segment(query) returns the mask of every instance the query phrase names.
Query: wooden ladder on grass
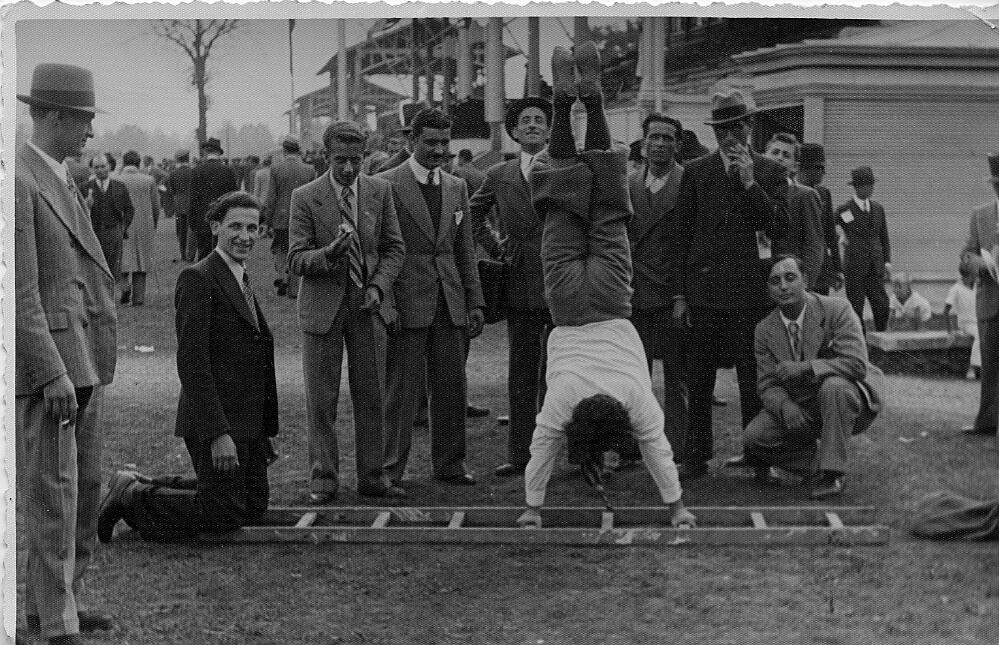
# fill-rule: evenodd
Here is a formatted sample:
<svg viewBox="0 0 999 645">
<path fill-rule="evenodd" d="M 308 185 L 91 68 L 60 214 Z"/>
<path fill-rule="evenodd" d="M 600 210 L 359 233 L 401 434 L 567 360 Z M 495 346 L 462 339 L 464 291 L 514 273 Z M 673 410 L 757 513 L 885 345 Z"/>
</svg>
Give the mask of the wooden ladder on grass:
<svg viewBox="0 0 999 645">
<path fill-rule="evenodd" d="M 585 546 L 682 545 L 798 545 L 831 546 L 886 545 L 890 529 L 875 523 L 875 509 L 868 507 L 797 506 L 793 507 L 691 507 L 698 520 L 697 529 L 670 528 L 668 512 L 662 507 L 623 507 L 610 511 L 597 507 L 548 507 L 541 510 L 544 527 L 540 529 L 517 528 L 515 521 L 523 511 L 522 507 L 279 507 L 269 510 L 260 525 L 249 526 L 225 535 L 202 536 L 205 540 L 244 543 L 382 543 L 541 544 Z"/>
</svg>

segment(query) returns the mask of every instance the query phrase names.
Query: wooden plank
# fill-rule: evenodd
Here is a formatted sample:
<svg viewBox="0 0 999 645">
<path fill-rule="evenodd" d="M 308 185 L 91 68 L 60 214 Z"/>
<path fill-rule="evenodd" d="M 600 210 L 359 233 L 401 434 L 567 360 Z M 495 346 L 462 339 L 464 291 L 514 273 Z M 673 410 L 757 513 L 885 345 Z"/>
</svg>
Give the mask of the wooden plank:
<svg viewBox="0 0 999 645">
<path fill-rule="evenodd" d="M 457 511 L 453 513 L 447 527 L 449 529 L 457 529 L 462 527 L 465 521 L 465 511 Z"/>
<path fill-rule="evenodd" d="M 844 524 L 842 520 L 837 513 L 833 512 L 828 512 L 825 514 L 830 528 L 835 529 L 841 529 L 845 528 Z"/>
<path fill-rule="evenodd" d="M 383 529 L 387 527 L 392 516 L 391 512 L 387 511 L 384 511 L 379 513 L 374 521 L 371 526 L 372 529 Z"/>
<path fill-rule="evenodd" d="M 758 511 L 752 511 L 750 515 L 753 527 L 757 529 L 764 529 L 769 528 L 763 514 Z"/>
<path fill-rule="evenodd" d="M 318 512 L 312 511 L 303 514 L 297 523 L 295 524 L 295 528 L 304 528 L 312 526 L 315 522 L 318 516 Z"/>
<path fill-rule="evenodd" d="M 610 530 L 614 528 L 614 512 L 607 511 L 602 513 L 601 524 L 601 530 Z"/>
</svg>

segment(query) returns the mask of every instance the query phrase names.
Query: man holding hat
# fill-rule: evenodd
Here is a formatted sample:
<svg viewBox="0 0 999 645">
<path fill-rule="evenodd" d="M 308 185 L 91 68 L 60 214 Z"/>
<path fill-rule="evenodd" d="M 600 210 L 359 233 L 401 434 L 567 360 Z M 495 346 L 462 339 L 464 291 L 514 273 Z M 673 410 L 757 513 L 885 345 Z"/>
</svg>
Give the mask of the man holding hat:
<svg viewBox="0 0 999 645">
<path fill-rule="evenodd" d="M 289 269 L 288 262 L 289 240 L 289 217 L 292 192 L 315 178 L 315 169 L 303 160 L 298 139 L 290 135 L 281 142 L 285 158 L 271 166 L 271 179 L 264 206 L 264 221 L 273 231 L 273 240 L 271 247 L 277 278 L 275 282 L 279 295 L 286 295 L 290 298 L 296 298 L 298 294 L 298 276 Z"/>
<path fill-rule="evenodd" d="M 544 387 L 541 371 L 544 330 L 552 322 L 545 299 L 541 253 L 542 221 L 533 206 L 528 178 L 536 160 L 546 157 L 552 112 L 551 102 L 538 97 L 528 97 L 513 101 L 507 110 L 505 120 L 506 131 L 522 148 L 514 159 L 494 165 L 487 171 L 485 181 L 470 201 L 472 224 L 476 240 L 493 258 L 509 264 L 507 291 L 507 321 L 509 338 L 508 389 L 510 418 L 507 461 L 496 468 L 495 473 L 502 477 L 522 474 L 530 458 L 529 448 Z"/>
<path fill-rule="evenodd" d="M 969 238 L 962 254 L 961 260 L 977 278 L 976 305 L 982 366 L 980 404 L 974 425 L 963 429 L 967 433 L 995 435 L 997 431 L 997 389 L 999 385 L 999 285 L 995 263 L 999 253 L 999 236 L 996 231 L 999 218 L 999 154 L 991 154 L 988 158 L 992 186 L 998 198 L 974 209 L 971 216 Z M 987 253 L 991 255 L 991 261 L 985 258 Z"/>
<path fill-rule="evenodd" d="M 211 137 L 200 145 L 202 160 L 192 171 L 189 222 L 189 231 L 195 235 L 197 252 L 194 260 L 200 260 L 208 256 L 215 247 L 212 231 L 206 215 L 212 202 L 223 195 L 238 190 L 236 178 L 233 170 L 224 164 L 221 158 L 223 151 L 221 144 L 217 138 Z"/>
<path fill-rule="evenodd" d="M 875 328 L 879 331 L 886 330 L 889 314 L 889 299 L 884 285 L 886 275 L 891 275 L 890 247 L 885 214 L 882 205 L 870 199 L 876 179 L 870 166 L 862 166 L 852 171 L 850 184 L 856 193 L 851 200 L 836 209 L 834 219 L 844 232 L 846 247 L 843 260 L 846 295 L 858 317 L 863 321 L 865 300 L 869 300 L 874 318 Z"/>
<path fill-rule="evenodd" d="M 812 188 L 818 192 L 821 204 L 821 221 L 825 244 L 825 254 L 819 276 L 812 290 L 823 295 L 828 295 L 830 290 L 842 288 L 843 278 L 838 236 L 836 230 L 836 222 L 833 215 L 831 194 L 828 188 L 821 183 L 825 173 L 825 158 L 823 145 L 813 143 L 801 143 L 799 155 L 798 181 L 803 185 Z"/>
<path fill-rule="evenodd" d="M 79 632 L 112 627 L 109 617 L 80 609 L 81 581 L 94 553 L 100 493 L 100 432 L 98 426 L 102 386 L 112 382 L 116 361 L 116 316 L 113 297 L 115 281 L 93 228 L 83 197 L 69 174 L 65 159 L 79 156 L 87 140 L 93 136 L 92 121 L 96 113 L 93 77 L 89 70 L 71 65 L 42 63 L 34 69 L 30 93 L 17 98 L 29 105 L 33 128 L 31 139 L 18 153 L 15 174 L 15 349 L 16 436 L 19 495 L 26 528 L 22 535 L 27 544 L 24 606 L 29 629 L 38 630 L 52 644 L 81 644 Z"/>
<path fill-rule="evenodd" d="M 684 461 L 681 465 L 681 477 L 702 476 L 713 453 L 712 402 L 716 373 L 724 356 L 734 359 L 738 377 L 743 425 L 747 425 L 761 408 L 756 389 L 756 362 L 754 354 L 754 328 L 764 313 L 767 300 L 762 263 L 770 260 L 769 249 L 761 243 L 761 233 L 770 239 L 782 239 L 789 224 L 786 209 L 787 178 L 783 165 L 753 152 L 749 145 L 756 109 L 751 95 L 736 88 L 714 94 L 711 119 L 704 123 L 713 126 L 719 148 L 713 153 L 689 162 L 682 176 L 676 206 L 676 234 L 670 237 L 668 251 L 670 265 L 675 268 L 669 275 L 669 291 L 673 301 L 673 322 L 676 327 L 690 326 L 691 334 L 688 382 L 690 393 L 690 410 Z"/>
</svg>

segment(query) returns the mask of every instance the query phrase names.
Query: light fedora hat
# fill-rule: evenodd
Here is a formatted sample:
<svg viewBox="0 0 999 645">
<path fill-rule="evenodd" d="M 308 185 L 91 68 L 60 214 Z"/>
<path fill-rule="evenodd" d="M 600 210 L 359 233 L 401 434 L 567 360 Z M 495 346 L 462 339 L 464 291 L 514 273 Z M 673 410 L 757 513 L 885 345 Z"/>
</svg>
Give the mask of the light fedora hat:
<svg viewBox="0 0 999 645">
<path fill-rule="evenodd" d="M 752 94 L 739 89 L 733 88 L 716 92 L 712 97 L 712 105 L 711 118 L 703 123 L 707 125 L 719 125 L 744 119 L 756 113 L 757 109 Z"/>
<path fill-rule="evenodd" d="M 43 63 L 36 66 L 33 73 L 30 95 L 17 94 L 17 98 L 28 105 L 57 109 L 65 109 L 92 114 L 106 112 L 96 107 L 93 76 L 90 70 L 74 65 L 54 63 Z"/>
</svg>

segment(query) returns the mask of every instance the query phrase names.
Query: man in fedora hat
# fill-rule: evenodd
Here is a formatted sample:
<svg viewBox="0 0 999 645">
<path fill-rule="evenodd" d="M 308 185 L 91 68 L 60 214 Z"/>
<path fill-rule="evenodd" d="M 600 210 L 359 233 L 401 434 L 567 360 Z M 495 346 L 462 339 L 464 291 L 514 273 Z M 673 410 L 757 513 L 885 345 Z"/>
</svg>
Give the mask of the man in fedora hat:
<svg viewBox="0 0 999 645">
<path fill-rule="evenodd" d="M 29 629 L 38 630 L 53 644 L 78 644 L 80 631 L 111 628 L 107 616 L 81 610 L 80 601 L 81 581 L 94 553 L 100 492 L 100 417 L 101 387 L 112 381 L 116 362 L 116 316 L 113 297 L 115 281 L 93 228 L 83 197 L 69 174 L 66 158 L 79 156 L 87 140 L 93 136 L 92 121 L 96 112 L 93 77 L 90 70 L 71 65 L 42 63 L 34 69 L 30 94 L 17 97 L 28 105 L 34 128 L 30 140 L 18 153 L 15 172 L 15 349 L 16 437 L 19 493 L 25 524 L 24 539 L 27 544 L 24 605 Z"/>
<path fill-rule="evenodd" d="M 834 219 L 845 235 L 845 249 L 843 261 L 846 294 L 859 318 L 863 321 L 865 300 L 870 302 L 876 330 L 882 331 L 886 330 L 889 314 L 889 298 L 884 284 L 891 271 L 890 248 L 885 213 L 882 205 L 870 199 L 876 179 L 870 166 L 863 166 L 851 171 L 851 181 L 855 194 L 850 200 L 836 209 Z"/>
<path fill-rule="evenodd" d="M 814 143 L 802 143 L 799 150 L 798 181 L 804 186 L 812 188 L 818 192 L 821 204 L 821 218 L 822 230 L 825 240 L 825 254 L 819 276 L 812 290 L 823 295 L 828 295 L 830 290 L 842 288 L 843 278 L 838 236 L 833 211 L 831 194 L 828 188 L 821 183 L 825 173 L 825 158 L 823 145 Z"/>
<path fill-rule="evenodd" d="M 292 191 L 312 181 L 316 177 L 315 169 L 302 159 L 299 140 L 295 136 L 287 135 L 282 142 L 284 157 L 281 161 L 273 164 L 271 168 L 271 179 L 264 206 L 264 221 L 273 231 L 271 251 L 277 276 L 275 283 L 279 295 L 286 295 L 290 298 L 296 298 L 298 294 L 298 275 L 290 271 L 288 263 L 289 239 L 289 217 Z"/>
<path fill-rule="evenodd" d="M 997 418 L 999 414 L 997 407 L 997 389 L 999 385 L 999 275 L 996 270 L 995 260 L 999 255 L 999 236 L 997 232 L 997 220 L 999 216 L 999 153 L 988 156 L 991 183 L 997 199 L 973 209 L 971 217 L 969 238 L 962 253 L 962 261 L 977 278 L 976 303 L 982 369 L 981 374 L 981 392 L 979 408 L 974 424 L 964 429 L 967 433 L 995 435 L 997 431 Z"/>
<path fill-rule="evenodd" d="M 222 195 L 238 190 L 235 172 L 221 160 L 223 152 L 220 141 L 212 136 L 200 145 L 202 159 L 192 171 L 191 176 L 189 223 L 189 229 L 196 237 L 197 247 L 196 260 L 202 259 L 210 254 L 215 246 L 213 234 L 206 216 L 211 204 Z"/>
<path fill-rule="evenodd" d="M 497 476 L 506 477 L 523 473 L 530 458 L 529 450 L 537 412 L 543 399 L 544 379 L 541 371 L 544 331 L 552 322 L 545 300 L 541 254 L 542 222 L 532 205 L 529 173 L 536 160 L 546 155 L 552 112 L 551 102 L 539 97 L 526 97 L 512 102 L 506 111 L 505 130 L 521 147 L 516 158 L 492 166 L 487 172 L 485 181 L 470 201 L 472 224 L 476 241 L 494 258 L 509 264 L 507 288 L 507 322 L 509 338 L 508 387 L 510 418 L 506 461 L 495 469 Z"/>
<path fill-rule="evenodd" d="M 714 95 L 711 118 L 704 123 L 713 127 L 719 147 L 714 153 L 695 159 L 686 166 L 680 183 L 675 220 L 678 233 L 670 238 L 668 253 L 673 270 L 669 278 L 673 323 L 677 327 L 689 326 L 691 331 L 688 383 L 690 391 L 690 414 L 681 477 L 702 476 L 713 453 L 712 428 L 712 398 L 716 373 L 723 357 L 733 358 L 737 370 L 744 427 L 761 408 L 756 389 L 756 362 L 754 354 L 754 328 L 765 312 L 766 295 L 762 263 L 770 261 L 770 249 L 761 243 L 761 233 L 771 240 L 783 238 L 788 225 L 786 207 L 787 181 L 784 166 L 751 150 L 749 145 L 756 109 L 751 95 L 735 88 Z"/>
</svg>

